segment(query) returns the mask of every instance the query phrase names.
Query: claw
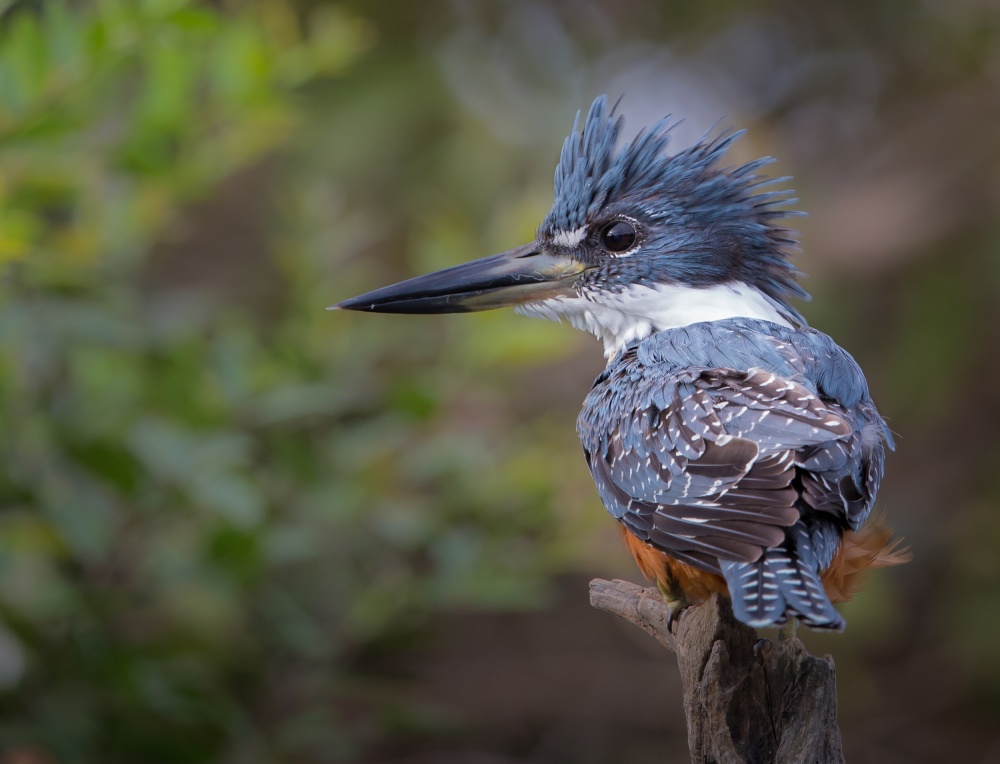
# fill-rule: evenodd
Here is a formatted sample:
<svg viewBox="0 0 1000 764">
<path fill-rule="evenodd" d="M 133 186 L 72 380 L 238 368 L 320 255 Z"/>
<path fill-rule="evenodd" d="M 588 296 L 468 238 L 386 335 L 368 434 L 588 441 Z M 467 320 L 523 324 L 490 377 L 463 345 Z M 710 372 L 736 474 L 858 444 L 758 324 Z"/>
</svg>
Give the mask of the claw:
<svg viewBox="0 0 1000 764">
<path fill-rule="evenodd" d="M 682 611 L 688 607 L 690 603 L 683 591 L 675 581 L 665 581 L 657 579 L 657 587 L 663 596 L 667 609 L 667 625 L 668 631 L 673 631 L 673 625 L 676 619 Z"/>
</svg>

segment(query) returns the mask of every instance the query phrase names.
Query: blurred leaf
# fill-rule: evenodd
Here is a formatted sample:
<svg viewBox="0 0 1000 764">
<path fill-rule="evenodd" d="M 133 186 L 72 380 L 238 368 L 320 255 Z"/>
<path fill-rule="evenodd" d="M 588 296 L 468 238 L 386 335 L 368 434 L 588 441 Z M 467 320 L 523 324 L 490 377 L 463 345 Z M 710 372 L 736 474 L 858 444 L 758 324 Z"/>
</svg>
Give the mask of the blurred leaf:
<svg viewBox="0 0 1000 764">
<path fill-rule="evenodd" d="M 989 702 L 997 673 L 990 651 L 997 572 L 988 419 L 996 333 L 997 229 L 989 215 L 996 156 L 990 98 L 998 26 L 982 7 L 831 5 L 802 10 L 685 7 L 633 4 L 627 23 L 565 4 L 319 3 L 308 0 L 24 0 L 0 3 L 0 660 L 0 750 L 67 762 L 355 762 L 391 735 L 430 735 L 446 726 L 413 697 L 413 648 L 453 610 L 521 610 L 545 604 L 556 572 L 609 569 L 625 558 L 580 456 L 571 421 L 602 356 L 591 339 L 568 328 L 498 312 L 467 317 L 393 317 L 324 312 L 323 307 L 374 286 L 530 240 L 551 199 L 551 172 L 562 131 L 596 82 L 627 82 L 641 109 L 732 108 L 733 120 L 752 115 L 755 152 L 779 147 L 819 190 L 843 185 L 849 198 L 869 186 L 849 174 L 900 162 L 922 183 L 941 241 L 886 264 L 850 262 L 843 223 L 826 245 L 840 281 L 818 274 L 817 307 L 851 333 L 878 399 L 906 439 L 884 485 L 918 552 L 910 591 L 896 591 L 887 572 L 851 607 L 849 632 L 831 651 L 860 688 L 840 709 L 865 716 L 851 736 L 859 739 L 891 711 L 894 730 L 910 696 L 947 709 L 949 721 L 995 709 L 916 693 L 939 664 Z M 899 240 L 900 200 L 891 195 L 866 208 L 857 225 Z M 599 759 L 552 753 L 562 735 L 548 735 L 539 756 L 568 761 Z M 903 682 L 882 664 L 920 666 L 919 683 Z M 505 736 L 465 731 L 462 746 Z M 801 265 L 820 266 L 811 248 Z"/>
</svg>

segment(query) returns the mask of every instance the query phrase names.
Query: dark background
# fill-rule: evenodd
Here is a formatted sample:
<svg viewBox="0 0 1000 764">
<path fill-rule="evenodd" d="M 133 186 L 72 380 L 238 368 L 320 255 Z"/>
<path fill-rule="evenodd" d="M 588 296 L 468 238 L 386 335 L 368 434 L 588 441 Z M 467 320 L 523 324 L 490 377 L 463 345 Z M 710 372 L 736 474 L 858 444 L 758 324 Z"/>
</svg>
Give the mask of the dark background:
<svg viewBox="0 0 1000 764">
<path fill-rule="evenodd" d="M 572 427 L 581 401 L 604 360 L 592 337 L 506 312 L 427 318 L 324 313 L 323 307 L 371 287 L 525 243 L 548 209 L 557 152 L 575 114 L 601 92 L 619 96 L 631 131 L 668 113 L 683 119 L 674 145 L 689 143 L 715 122 L 750 129 L 732 151 L 733 162 L 771 153 L 799 191 L 808 319 L 857 356 L 899 441 L 878 503 L 915 554 L 911 565 L 878 573 L 846 611 L 844 635 L 803 635 L 809 649 L 837 660 L 844 744 L 849 762 L 1000 762 L 1000 445 L 1000 310 L 1000 9 L 990 1 L 797 3 L 503 2 L 55 2 L 0 0 L 0 649 L 0 763 L 93 762 L 656 762 L 686 759 L 684 724 L 674 661 L 644 634 L 586 606 L 590 576 L 639 578 L 592 486 Z"/>
</svg>

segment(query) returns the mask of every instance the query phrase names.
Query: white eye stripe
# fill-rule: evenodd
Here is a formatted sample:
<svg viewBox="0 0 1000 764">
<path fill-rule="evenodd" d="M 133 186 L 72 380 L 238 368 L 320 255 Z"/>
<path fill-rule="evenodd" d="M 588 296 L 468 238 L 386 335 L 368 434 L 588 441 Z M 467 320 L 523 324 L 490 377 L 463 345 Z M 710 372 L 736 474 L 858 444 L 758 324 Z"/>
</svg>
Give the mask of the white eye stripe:
<svg viewBox="0 0 1000 764">
<path fill-rule="evenodd" d="M 587 237 L 588 229 L 585 225 L 571 231 L 562 231 L 555 234 L 551 239 L 554 245 L 566 247 L 576 247 Z"/>
<path fill-rule="evenodd" d="M 579 246 L 587 237 L 589 233 L 589 226 L 585 225 L 569 231 L 560 231 L 552 235 L 551 241 L 555 245 L 570 248 Z M 626 257 L 632 255 L 640 249 L 643 243 L 640 225 L 635 219 L 625 216 L 618 216 L 617 221 L 626 222 L 633 226 L 636 233 L 636 244 L 629 249 L 621 252 L 606 251 L 607 255 L 613 257 Z"/>
</svg>

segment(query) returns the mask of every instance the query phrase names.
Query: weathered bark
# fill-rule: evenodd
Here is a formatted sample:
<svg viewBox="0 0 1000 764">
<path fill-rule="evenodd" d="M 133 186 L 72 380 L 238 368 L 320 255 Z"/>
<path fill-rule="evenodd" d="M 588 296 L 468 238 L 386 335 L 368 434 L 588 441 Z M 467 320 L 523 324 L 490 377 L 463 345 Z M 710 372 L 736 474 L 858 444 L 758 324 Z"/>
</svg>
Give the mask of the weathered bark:
<svg viewBox="0 0 1000 764">
<path fill-rule="evenodd" d="M 618 580 L 611 582 L 598 579 L 591 582 L 591 604 L 641 627 L 677 656 L 682 681 L 691 757 L 696 764 L 784 764 L 844 762 L 837 720 L 835 668 L 831 657 L 811 657 L 800 640 L 792 638 L 775 643 L 759 638 L 754 630 L 734 618 L 728 599 L 714 595 L 707 603 L 686 609 L 675 620 L 671 630 L 667 628 L 667 609 L 660 592 Z"/>
</svg>

